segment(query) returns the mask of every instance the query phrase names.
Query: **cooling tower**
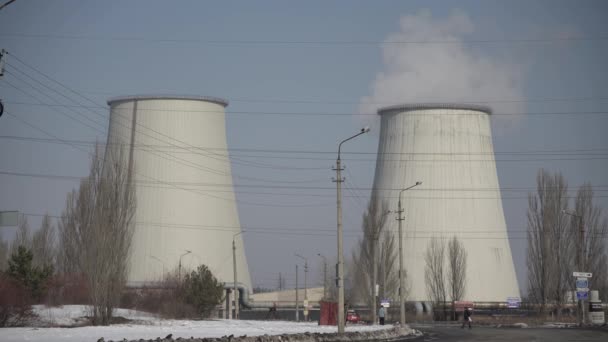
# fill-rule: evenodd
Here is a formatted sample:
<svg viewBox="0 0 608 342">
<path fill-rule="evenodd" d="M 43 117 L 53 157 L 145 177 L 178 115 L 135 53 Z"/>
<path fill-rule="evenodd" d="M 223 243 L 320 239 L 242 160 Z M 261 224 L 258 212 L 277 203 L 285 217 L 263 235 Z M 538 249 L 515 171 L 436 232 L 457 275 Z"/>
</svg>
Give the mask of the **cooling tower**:
<svg viewBox="0 0 608 342">
<path fill-rule="evenodd" d="M 224 108 L 228 105 L 225 100 L 207 97 L 153 96 L 131 96 L 110 99 L 108 103 L 111 107 L 106 160 L 121 146 L 125 155 L 124 159 L 129 171 L 129 181 L 135 185 L 136 199 L 135 225 L 128 282 L 129 286 L 139 286 L 159 280 L 168 272 L 179 271 L 180 259 L 182 276 L 202 263 L 206 265 L 221 282 L 233 282 L 233 259 L 232 242 L 234 237 L 236 245 L 238 280 L 251 291 L 251 282 L 243 244 L 240 225 L 232 182 L 231 169 L 227 149 Z"/>
<path fill-rule="evenodd" d="M 403 220 L 403 262 L 408 276 L 406 286 L 411 288 L 407 300 L 424 301 L 429 299 L 425 283 L 425 254 L 430 238 L 435 237 L 447 243 L 454 235 L 463 243 L 467 253 L 466 286 L 464 300 L 485 301 L 506 301 L 507 297 L 520 297 L 506 227 L 494 155 L 490 122 L 491 108 L 471 105 L 431 104 L 426 105 L 400 105 L 380 109 L 381 127 L 372 198 L 385 201 L 390 210 L 397 210 L 399 189 L 404 189 L 421 180 L 422 185 L 402 193 Z M 385 228 L 398 238 L 398 221 L 389 219 Z M 447 276 L 447 256 L 444 271 Z"/>
</svg>

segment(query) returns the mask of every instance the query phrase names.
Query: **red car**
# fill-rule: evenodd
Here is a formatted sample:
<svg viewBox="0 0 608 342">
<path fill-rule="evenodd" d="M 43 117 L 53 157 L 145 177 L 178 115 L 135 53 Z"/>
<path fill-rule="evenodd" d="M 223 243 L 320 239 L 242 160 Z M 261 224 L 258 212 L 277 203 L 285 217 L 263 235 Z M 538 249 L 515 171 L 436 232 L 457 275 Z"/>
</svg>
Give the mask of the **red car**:
<svg viewBox="0 0 608 342">
<path fill-rule="evenodd" d="M 360 315 L 354 310 L 347 310 L 346 318 L 346 322 L 355 323 L 359 323 L 360 321 Z"/>
</svg>

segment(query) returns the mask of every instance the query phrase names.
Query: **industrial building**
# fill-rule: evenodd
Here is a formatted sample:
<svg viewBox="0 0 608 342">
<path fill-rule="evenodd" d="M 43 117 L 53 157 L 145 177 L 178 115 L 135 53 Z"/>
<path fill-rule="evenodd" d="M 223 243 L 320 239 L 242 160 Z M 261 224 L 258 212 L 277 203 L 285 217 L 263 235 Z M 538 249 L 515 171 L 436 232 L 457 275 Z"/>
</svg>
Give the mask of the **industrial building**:
<svg viewBox="0 0 608 342">
<path fill-rule="evenodd" d="M 239 288 L 251 290 L 251 281 L 244 248 L 232 180 L 231 167 L 227 147 L 224 110 L 228 102 L 219 98 L 191 96 L 127 96 L 114 98 L 108 101 L 111 110 L 106 155 L 106 159 L 119 148 L 123 150 L 129 170 L 129 181 L 135 185 L 136 199 L 135 227 L 128 280 L 129 286 L 141 286 L 160 280 L 167 272 L 178 270 L 182 275 L 202 264 L 206 264 L 221 282 L 233 282 L 233 240 L 235 247 Z"/>
<path fill-rule="evenodd" d="M 519 290 L 509 243 L 503 210 L 494 154 L 490 121 L 491 109 L 483 106 L 452 104 L 407 104 L 383 108 L 378 111 L 381 121 L 380 135 L 372 198 L 385 201 L 389 210 L 397 210 L 399 191 L 421 181 L 422 185 L 402 193 L 403 215 L 403 256 L 404 268 L 407 272 L 407 285 L 410 289 L 406 301 L 425 301 L 429 299 L 425 284 L 425 253 L 430 239 L 436 237 L 446 242 L 455 235 L 463 243 L 467 253 L 466 288 L 463 300 L 482 301 L 506 301 L 508 297 L 519 297 Z M 389 219 L 384 229 L 398 236 L 398 220 Z"/>
</svg>

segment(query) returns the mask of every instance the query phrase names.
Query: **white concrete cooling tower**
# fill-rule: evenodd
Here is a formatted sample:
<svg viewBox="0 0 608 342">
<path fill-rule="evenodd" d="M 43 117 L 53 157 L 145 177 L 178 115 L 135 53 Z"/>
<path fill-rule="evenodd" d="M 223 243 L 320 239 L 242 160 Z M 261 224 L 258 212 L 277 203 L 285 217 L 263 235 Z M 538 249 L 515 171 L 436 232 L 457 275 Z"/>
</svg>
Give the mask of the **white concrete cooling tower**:
<svg viewBox="0 0 608 342">
<path fill-rule="evenodd" d="M 233 237 L 241 231 L 233 189 L 230 163 L 227 150 L 224 108 L 228 102 L 218 98 L 169 96 L 131 96 L 115 98 L 108 101 L 111 108 L 106 159 L 111 148 L 122 146 L 129 168 L 129 173 L 136 190 L 135 232 L 133 238 L 130 272 L 128 282 L 133 287 L 161 279 L 164 273 L 178 269 L 181 260 L 182 274 L 202 264 L 206 264 L 221 282 L 233 282 L 233 269 L 232 246 Z M 251 282 L 241 234 L 235 237 L 237 257 L 238 281 L 251 290 Z"/>
<path fill-rule="evenodd" d="M 380 109 L 378 113 L 381 117 L 381 127 L 372 198 L 385 200 L 389 210 L 397 209 L 399 191 L 421 181 L 422 185 L 402 193 L 402 202 L 404 211 L 403 232 L 404 264 L 411 289 L 407 300 L 424 301 L 429 299 L 425 284 L 425 254 L 430 238 L 437 237 L 446 242 L 454 235 L 463 243 L 468 254 L 467 263 L 465 300 L 484 301 L 506 301 L 507 297 L 519 297 L 519 291 L 506 228 L 494 155 L 490 122 L 491 108 L 472 105 L 430 104 L 426 105 L 400 105 Z M 387 221 L 388 231 L 398 234 L 398 222 L 392 219 Z"/>
</svg>

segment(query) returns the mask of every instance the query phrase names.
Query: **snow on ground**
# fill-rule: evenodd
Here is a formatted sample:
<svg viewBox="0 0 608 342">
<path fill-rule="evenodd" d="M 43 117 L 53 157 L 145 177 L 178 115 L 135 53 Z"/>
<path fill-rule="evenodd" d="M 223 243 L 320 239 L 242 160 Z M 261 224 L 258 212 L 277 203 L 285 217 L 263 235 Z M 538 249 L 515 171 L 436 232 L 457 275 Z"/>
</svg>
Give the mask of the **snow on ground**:
<svg viewBox="0 0 608 342">
<path fill-rule="evenodd" d="M 70 326 L 77 326 L 87 322 L 86 321 L 85 316 L 91 316 L 89 312 L 89 307 L 84 305 L 68 305 L 60 307 L 47 307 L 43 305 L 36 305 L 32 307 L 38 318 L 33 325 L 40 326 L 59 326 L 63 327 Z M 132 320 L 143 321 L 148 321 L 157 319 L 155 315 L 145 312 L 126 309 L 116 309 L 114 312 L 114 316 L 119 317 L 124 317 Z"/>
<path fill-rule="evenodd" d="M 187 320 L 165 320 L 157 318 L 147 313 L 130 310 L 119 309 L 115 315 L 138 321 L 133 323 L 99 327 L 88 326 L 84 327 L 62 328 L 0 328 L 0 341 L 6 342 L 19 341 L 48 341 L 52 342 L 67 341 L 96 341 L 103 336 L 105 340 L 140 339 L 153 339 L 173 334 L 173 338 L 208 337 L 219 337 L 232 334 L 236 336 L 248 335 L 246 336 L 290 334 L 309 332 L 332 333 L 337 331 L 336 326 L 320 326 L 315 322 L 262 321 L 230 320 L 193 321 Z M 73 325 L 82 322 L 80 318 L 87 314 L 87 308 L 83 306 L 65 306 L 61 308 L 47 308 L 38 306 L 34 308 L 40 316 L 42 322 L 66 325 Z M 379 326 L 347 325 L 346 332 L 367 331 L 392 328 L 392 325 Z"/>
</svg>

